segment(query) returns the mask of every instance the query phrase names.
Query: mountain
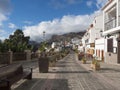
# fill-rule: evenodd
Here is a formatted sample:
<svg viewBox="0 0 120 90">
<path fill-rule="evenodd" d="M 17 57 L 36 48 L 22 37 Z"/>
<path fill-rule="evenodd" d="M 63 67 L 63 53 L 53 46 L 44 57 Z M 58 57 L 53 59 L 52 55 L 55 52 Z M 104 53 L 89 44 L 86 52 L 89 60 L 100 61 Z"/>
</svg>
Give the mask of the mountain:
<svg viewBox="0 0 120 90">
<path fill-rule="evenodd" d="M 81 39 L 82 37 L 85 33 L 85 31 L 81 31 L 83 32 L 72 32 L 61 35 L 52 35 L 51 39 L 49 39 L 49 42 L 54 42 L 65 41 L 69 41 L 73 38 L 77 37 L 77 38 Z"/>
</svg>

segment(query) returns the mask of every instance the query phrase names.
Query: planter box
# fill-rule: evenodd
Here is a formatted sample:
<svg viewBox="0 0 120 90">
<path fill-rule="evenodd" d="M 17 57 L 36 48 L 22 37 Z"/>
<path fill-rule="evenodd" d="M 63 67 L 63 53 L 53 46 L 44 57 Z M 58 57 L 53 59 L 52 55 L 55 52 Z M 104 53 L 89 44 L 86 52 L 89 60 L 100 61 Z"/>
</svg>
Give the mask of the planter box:
<svg viewBox="0 0 120 90">
<path fill-rule="evenodd" d="M 55 61 L 49 61 L 49 67 L 55 67 L 56 63 Z"/>
<path fill-rule="evenodd" d="M 49 68 L 49 61 L 48 57 L 40 57 L 39 60 L 39 72 L 42 73 L 47 73 Z"/>
<path fill-rule="evenodd" d="M 85 64 L 86 64 L 86 60 L 82 60 L 82 63 Z"/>
<path fill-rule="evenodd" d="M 95 64 L 91 64 L 91 68 L 95 70 L 100 70 L 100 65 Z"/>
<path fill-rule="evenodd" d="M 57 58 L 56 58 L 55 54 L 54 56 L 50 56 L 48 57 L 49 61 L 49 67 L 55 67 Z"/>
</svg>

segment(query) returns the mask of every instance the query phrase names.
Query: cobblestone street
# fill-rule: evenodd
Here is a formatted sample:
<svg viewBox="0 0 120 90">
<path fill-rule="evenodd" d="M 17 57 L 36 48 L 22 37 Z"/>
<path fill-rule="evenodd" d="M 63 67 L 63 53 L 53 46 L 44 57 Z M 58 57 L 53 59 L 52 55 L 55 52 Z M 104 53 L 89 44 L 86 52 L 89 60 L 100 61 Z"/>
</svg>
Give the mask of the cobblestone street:
<svg viewBox="0 0 120 90">
<path fill-rule="evenodd" d="M 13 90 L 119 90 L 118 88 L 105 79 L 103 78 L 105 77 L 98 77 L 100 76 L 96 73 L 90 70 L 85 68 L 86 67 L 82 65 L 81 66 L 80 61 L 78 61 L 75 53 L 71 53 L 63 59 L 57 62 L 57 63 L 56 67 L 52 67 L 49 69 L 49 73 L 39 73 L 38 68 L 34 68 L 33 73 L 33 79 L 31 80 L 22 80 L 17 83 L 16 84 L 12 86 Z M 34 65 L 38 65 L 36 64 L 34 63 Z M 101 71 L 100 72 L 101 74 Z"/>
</svg>

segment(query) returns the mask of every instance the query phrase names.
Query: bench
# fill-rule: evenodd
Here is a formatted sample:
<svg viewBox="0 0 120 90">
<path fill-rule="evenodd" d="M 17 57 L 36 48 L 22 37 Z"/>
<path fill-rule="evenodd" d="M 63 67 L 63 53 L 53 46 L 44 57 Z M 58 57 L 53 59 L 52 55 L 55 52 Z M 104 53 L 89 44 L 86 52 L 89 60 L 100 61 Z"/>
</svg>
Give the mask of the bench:
<svg viewBox="0 0 120 90">
<path fill-rule="evenodd" d="M 11 64 L 0 68 L 0 90 L 11 90 L 11 86 L 18 81 L 22 79 L 26 79 L 31 80 L 32 78 L 32 68 L 28 68 L 31 70 L 26 69 L 26 70 L 22 68 L 24 67 L 20 64 Z"/>
</svg>

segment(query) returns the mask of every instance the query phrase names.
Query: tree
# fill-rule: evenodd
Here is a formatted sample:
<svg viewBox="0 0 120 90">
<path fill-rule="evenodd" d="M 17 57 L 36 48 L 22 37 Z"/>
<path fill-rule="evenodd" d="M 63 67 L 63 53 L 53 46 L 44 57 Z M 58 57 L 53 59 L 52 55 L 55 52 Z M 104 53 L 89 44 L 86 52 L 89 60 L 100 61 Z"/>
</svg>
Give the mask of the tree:
<svg viewBox="0 0 120 90">
<path fill-rule="evenodd" d="M 14 52 L 22 52 L 26 49 L 30 49 L 32 47 L 29 45 L 29 41 L 30 37 L 26 36 L 28 37 L 24 36 L 24 35 L 23 31 L 19 29 L 17 29 L 14 33 L 14 34 L 9 36 L 9 39 L 6 39 L 4 42 L 4 43 L 7 48 L 8 51 L 10 49 Z"/>
<path fill-rule="evenodd" d="M 45 49 L 46 47 L 47 46 L 45 42 L 41 42 L 39 49 L 42 53 Z"/>
</svg>

